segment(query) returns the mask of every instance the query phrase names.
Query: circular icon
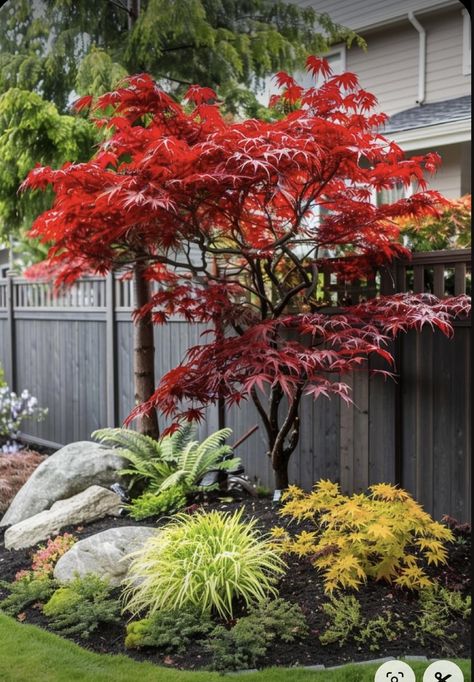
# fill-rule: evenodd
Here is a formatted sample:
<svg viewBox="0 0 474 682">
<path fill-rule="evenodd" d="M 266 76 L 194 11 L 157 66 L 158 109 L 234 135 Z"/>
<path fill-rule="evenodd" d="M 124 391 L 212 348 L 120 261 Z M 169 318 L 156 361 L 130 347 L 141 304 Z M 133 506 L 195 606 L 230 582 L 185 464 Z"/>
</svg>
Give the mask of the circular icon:
<svg viewBox="0 0 474 682">
<path fill-rule="evenodd" d="M 374 682 L 416 682 L 415 674 L 412 668 L 405 662 L 397 660 L 387 661 L 380 666 L 376 672 Z M 433 682 L 437 682 L 436 678 Z"/>
<path fill-rule="evenodd" d="M 464 678 L 462 670 L 453 662 L 445 660 L 440 660 L 432 663 L 425 670 L 423 677 L 423 682 L 464 682 Z"/>
</svg>

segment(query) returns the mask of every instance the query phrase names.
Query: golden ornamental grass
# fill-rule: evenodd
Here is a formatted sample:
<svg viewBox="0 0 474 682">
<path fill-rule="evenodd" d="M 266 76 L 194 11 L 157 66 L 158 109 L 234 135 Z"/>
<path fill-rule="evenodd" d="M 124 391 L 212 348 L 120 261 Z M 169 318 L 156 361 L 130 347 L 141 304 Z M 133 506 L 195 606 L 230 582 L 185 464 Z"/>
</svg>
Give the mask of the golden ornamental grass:
<svg viewBox="0 0 474 682">
<path fill-rule="evenodd" d="M 124 596 L 126 608 L 134 614 L 145 612 L 149 615 L 159 610 L 178 610 L 182 608 L 192 608 L 204 612 L 215 612 L 224 617 L 232 617 L 235 600 L 241 597 L 247 606 L 277 593 L 275 585 L 277 578 L 285 572 L 286 566 L 278 550 L 271 546 L 271 540 L 259 533 L 254 519 L 247 521 L 242 520 L 243 508 L 231 515 L 227 512 L 198 512 L 192 515 L 179 514 L 163 529 L 147 541 L 142 549 L 135 553 L 126 581 Z"/>
</svg>

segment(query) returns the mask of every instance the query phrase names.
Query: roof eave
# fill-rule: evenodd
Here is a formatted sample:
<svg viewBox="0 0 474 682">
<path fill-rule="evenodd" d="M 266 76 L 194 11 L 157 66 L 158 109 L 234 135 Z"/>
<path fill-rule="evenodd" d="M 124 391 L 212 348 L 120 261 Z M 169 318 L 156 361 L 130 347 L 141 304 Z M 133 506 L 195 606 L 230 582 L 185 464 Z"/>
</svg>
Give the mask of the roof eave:
<svg viewBox="0 0 474 682">
<path fill-rule="evenodd" d="M 351 28 L 360 34 L 376 30 L 387 27 L 389 25 L 396 24 L 407 20 L 408 13 L 406 11 L 405 13 L 396 15 L 382 19 L 372 23 L 361 26 L 351 25 Z M 438 2 L 434 1 L 431 3 L 430 7 L 421 8 L 414 11 L 417 16 L 421 16 L 424 14 L 432 14 L 433 12 L 447 8 L 454 8 L 458 7 L 461 11 L 462 7 L 459 0 L 438 0 Z"/>
<path fill-rule="evenodd" d="M 382 134 L 386 137 L 394 141 L 407 151 L 424 148 L 428 148 L 464 142 L 471 140 L 471 119 L 467 118 L 446 123 L 434 124 L 427 126 L 398 131 L 388 131 Z"/>
</svg>

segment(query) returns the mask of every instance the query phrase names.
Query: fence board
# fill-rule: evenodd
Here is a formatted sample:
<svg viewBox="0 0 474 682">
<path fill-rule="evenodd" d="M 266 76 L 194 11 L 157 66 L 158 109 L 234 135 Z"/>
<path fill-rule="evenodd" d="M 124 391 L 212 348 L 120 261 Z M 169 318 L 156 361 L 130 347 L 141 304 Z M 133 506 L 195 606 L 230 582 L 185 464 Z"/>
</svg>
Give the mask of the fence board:
<svg viewBox="0 0 474 682">
<path fill-rule="evenodd" d="M 395 462 L 396 454 L 395 431 L 395 403 L 396 385 L 393 379 L 387 379 L 384 375 L 372 374 L 369 379 L 368 416 L 368 439 L 369 443 L 368 450 L 369 459 L 368 464 L 368 485 L 395 480 Z M 370 372 L 387 369 L 386 362 L 380 358 L 376 357 L 370 360 L 369 365 Z M 394 353 L 394 343 L 387 349 Z"/>
<path fill-rule="evenodd" d="M 290 480 L 309 489 L 320 477 L 339 481 L 345 493 L 360 490 L 377 481 L 397 482 L 410 491 L 437 519 L 446 512 L 463 521 L 470 518 L 470 415 L 469 354 L 470 321 L 458 324 L 453 340 L 427 330 L 421 334 L 409 333 L 398 342 L 399 384 L 361 372 L 343 379 L 353 386 L 355 407 L 342 405 L 339 399 L 313 401 L 306 397 L 301 403 L 301 442 L 290 463 Z M 80 282 L 76 289 L 54 296 L 43 285 L 18 279 L 0 280 L 0 359 L 12 388 L 28 388 L 50 412 L 45 422 L 27 425 L 27 435 L 44 441 L 61 443 L 90 438 L 90 432 L 111 422 L 111 392 L 115 395 L 116 423 L 120 425 L 133 407 L 133 326 L 130 319 L 133 302 L 130 281 L 92 278 Z M 325 283 L 334 302 L 344 294 L 353 298 L 372 295 L 407 289 L 407 270 L 414 274 L 413 288 L 424 287 L 425 270 L 433 273 L 433 288 L 439 296 L 445 295 L 447 275 L 454 274 L 456 294 L 466 292 L 466 273 L 470 271 L 470 252 L 463 251 L 416 254 L 413 261 L 354 285 L 339 281 L 325 270 Z M 265 433 L 253 404 L 245 400 L 240 406 L 225 411 L 225 424 L 233 428 L 233 442 L 258 423 L 259 427 L 237 450 L 251 479 L 272 489 L 274 476 L 266 452 Z M 155 328 L 156 380 L 182 360 L 188 347 L 202 342 L 203 326 L 173 320 L 167 326 Z M 217 406 L 211 406 L 199 431 L 200 438 L 219 427 L 220 421 Z M 371 359 L 371 369 L 385 368 L 381 361 Z M 110 404 L 107 411 L 107 386 Z"/>
<path fill-rule="evenodd" d="M 353 427 L 354 413 L 354 409 L 353 405 L 341 404 L 339 432 L 340 430 L 340 479 L 342 491 L 347 492 L 352 491 L 354 487 L 354 431 Z M 353 386 L 353 377 L 349 376 L 344 378 L 344 381 L 352 390 Z"/>
<path fill-rule="evenodd" d="M 353 488 L 354 492 L 361 492 L 365 490 L 369 483 L 369 429 L 368 416 L 369 394 L 369 377 L 367 371 L 358 371 L 354 373 L 354 382 L 353 397 L 354 401 L 353 420 L 353 451 L 354 455 L 353 468 Z"/>
</svg>

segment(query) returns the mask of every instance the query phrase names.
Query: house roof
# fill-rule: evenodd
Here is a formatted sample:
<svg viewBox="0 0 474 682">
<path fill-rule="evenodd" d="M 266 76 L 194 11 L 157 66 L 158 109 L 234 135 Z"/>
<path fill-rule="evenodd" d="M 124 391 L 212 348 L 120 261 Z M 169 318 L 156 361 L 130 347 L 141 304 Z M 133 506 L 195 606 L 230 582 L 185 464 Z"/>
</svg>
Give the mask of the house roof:
<svg viewBox="0 0 474 682">
<path fill-rule="evenodd" d="M 471 96 L 469 95 L 452 99 L 420 105 L 411 108 L 397 113 L 391 116 L 384 129 L 384 133 L 390 133 L 441 124 L 471 118 Z"/>
<path fill-rule="evenodd" d="M 447 9 L 463 9 L 464 5 L 458 0 L 385 0 L 381 2 L 377 0 L 334 0 L 289 0 L 301 7 L 311 7 L 318 13 L 328 13 L 332 20 L 363 34 L 367 30 L 382 28 L 387 25 L 407 20 L 408 12 L 412 11 L 417 15 L 431 14 L 436 11 L 443 11 Z"/>
</svg>

